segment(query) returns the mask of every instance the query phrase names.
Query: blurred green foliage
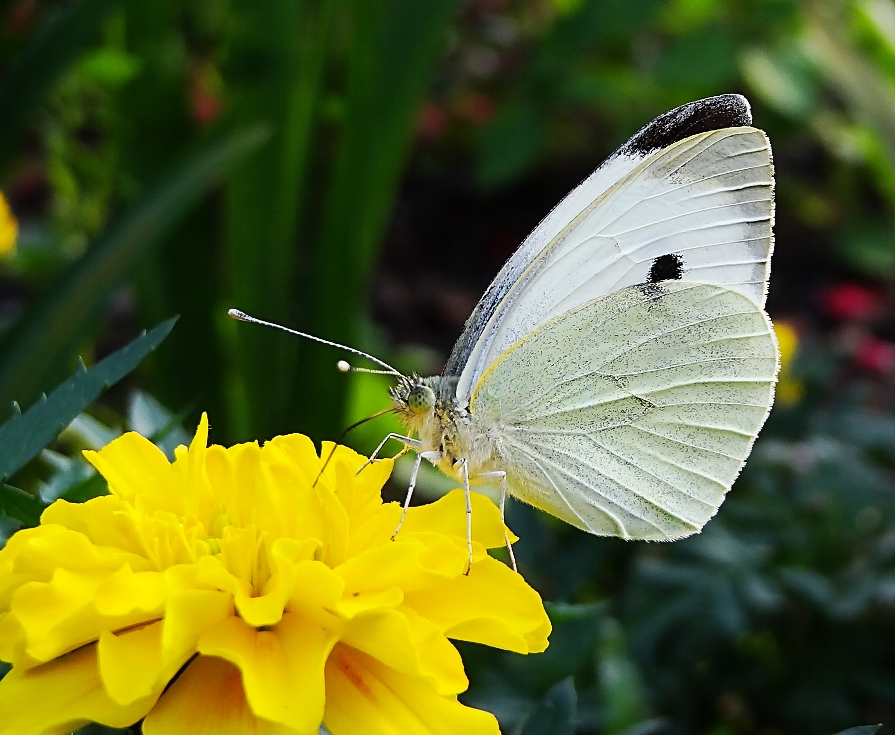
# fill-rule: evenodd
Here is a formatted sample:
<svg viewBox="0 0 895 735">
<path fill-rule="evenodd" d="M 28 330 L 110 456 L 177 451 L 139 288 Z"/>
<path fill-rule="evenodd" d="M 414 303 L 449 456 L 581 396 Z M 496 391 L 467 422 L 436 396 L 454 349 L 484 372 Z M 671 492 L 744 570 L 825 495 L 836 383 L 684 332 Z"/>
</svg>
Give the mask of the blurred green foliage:
<svg viewBox="0 0 895 735">
<path fill-rule="evenodd" d="M 150 2 L 6 0 L 0 3 L 0 178 L 23 224 L 18 253 L 0 264 L 0 398 L 29 404 L 73 369 L 77 353 L 98 358 L 129 341 L 141 328 L 180 313 L 181 320 L 140 379 L 153 392 L 121 393 L 85 415 L 13 480 L 41 502 L 102 492 L 101 483 L 76 453 L 133 427 L 170 450 L 207 410 L 221 444 L 297 430 L 332 439 L 344 425 L 388 404 L 383 376 L 341 376 L 332 369 L 336 352 L 226 319 L 229 306 L 372 351 L 405 370 L 427 370 L 439 361 L 387 323 L 372 328 L 366 300 L 383 244 L 401 227 L 401 181 L 426 182 L 440 196 L 459 188 L 484 207 L 557 180 L 566 190 L 636 129 L 670 107 L 714 93 L 744 91 L 774 144 L 778 184 L 778 246 L 769 304 L 802 335 L 788 399 L 776 407 L 736 488 L 702 535 L 670 545 L 631 544 L 586 536 L 526 507 L 509 506 L 521 570 L 549 601 L 555 631 L 547 653 L 527 658 L 462 646 L 472 686 L 464 699 L 497 713 L 505 732 L 628 735 L 824 735 L 860 723 L 895 723 L 895 237 L 895 7 L 892 0 L 381 0 L 154 0 Z M 461 252 L 417 242 L 403 261 L 384 264 L 413 284 L 429 266 L 454 263 Z M 366 449 L 391 428 L 385 420 L 363 427 L 352 441 Z M 462 211 L 435 226 L 452 229 Z M 845 732 L 868 735 L 870 725 Z"/>
</svg>

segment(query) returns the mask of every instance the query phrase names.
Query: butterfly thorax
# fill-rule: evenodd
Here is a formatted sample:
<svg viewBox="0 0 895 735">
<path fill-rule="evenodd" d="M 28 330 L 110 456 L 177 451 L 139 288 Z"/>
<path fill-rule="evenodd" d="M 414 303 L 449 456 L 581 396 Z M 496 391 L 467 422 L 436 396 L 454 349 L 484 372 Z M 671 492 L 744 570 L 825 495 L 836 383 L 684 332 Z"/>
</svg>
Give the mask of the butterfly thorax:
<svg viewBox="0 0 895 735">
<path fill-rule="evenodd" d="M 470 476 L 488 468 L 496 458 L 495 447 L 489 437 L 474 426 L 467 407 L 460 405 L 455 396 L 457 378 L 440 376 L 424 378 L 414 375 L 400 378 L 398 383 L 390 392 L 397 414 L 405 425 L 420 438 L 422 452 L 436 451 L 441 453 L 441 458 L 434 463 L 448 474 L 459 478 L 460 460 L 467 459 Z"/>
</svg>

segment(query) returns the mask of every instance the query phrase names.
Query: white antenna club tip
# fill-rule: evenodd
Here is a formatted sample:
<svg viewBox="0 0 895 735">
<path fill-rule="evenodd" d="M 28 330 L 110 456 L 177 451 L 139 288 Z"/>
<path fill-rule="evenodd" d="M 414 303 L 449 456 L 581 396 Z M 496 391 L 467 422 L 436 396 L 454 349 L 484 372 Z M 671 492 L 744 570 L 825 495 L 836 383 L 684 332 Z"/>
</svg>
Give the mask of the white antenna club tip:
<svg viewBox="0 0 895 735">
<path fill-rule="evenodd" d="M 346 351 L 377 363 L 385 369 L 382 374 L 401 376 L 397 370 L 378 358 L 363 351 L 352 347 L 328 340 L 303 332 L 289 328 L 273 322 L 269 322 L 249 315 L 235 308 L 228 309 L 229 316 L 238 320 L 266 326 L 277 329 L 296 336 Z M 337 363 L 338 369 L 342 372 L 378 372 L 351 366 L 343 360 Z"/>
</svg>

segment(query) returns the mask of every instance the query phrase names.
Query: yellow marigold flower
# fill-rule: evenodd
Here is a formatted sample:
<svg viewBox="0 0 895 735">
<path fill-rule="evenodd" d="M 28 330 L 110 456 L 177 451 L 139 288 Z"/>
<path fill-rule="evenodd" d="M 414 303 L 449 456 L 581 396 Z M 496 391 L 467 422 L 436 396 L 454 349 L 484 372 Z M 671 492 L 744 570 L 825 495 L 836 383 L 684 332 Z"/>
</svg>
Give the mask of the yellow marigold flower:
<svg viewBox="0 0 895 735">
<path fill-rule="evenodd" d="M 799 342 L 798 334 L 792 325 L 785 321 L 780 320 L 774 324 L 774 328 L 778 343 L 780 355 L 780 372 L 776 389 L 776 400 L 785 407 L 797 404 L 802 398 L 804 391 L 804 387 L 801 381 L 790 373 L 791 365 L 798 350 Z"/>
<path fill-rule="evenodd" d="M 781 320 L 774 323 L 774 330 L 777 338 L 780 355 L 781 371 L 788 371 L 798 349 L 799 340 L 797 332 L 792 325 L 785 321 Z"/>
<path fill-rule="evenodd" d="M 0 255 L 12 250 L 16 242 L 18 231 L 18 223 L 9 206 L 5 198 L 0 193 Z"/>
<path fill-rule="evenodd" d="M 0 553 L 0 657 L 14 666 L 0 684 L 0 735 L 64 734 L 92 721 L 119 728 L 142 719 L 144 735 L 246 733 L 316 735 L 321 721 L 335 735 L 499 733 L 493 715 L 461 705 L 456 698 L 468 685 L 460 656 L 448 639 L 469 640 L 521 653 L 544 650 L 551 627 L 538 595 L 520 576 L 485 552 L 504 543 L 504 527 L 493 503 L 473 493 L 474 563 L 468 575 L 463 495 L 459 489 L 428 506 L 410 509 L 402 532 L 390 542 L 401 511 L 397 503 L 382 504 L 380 490 L 391 470 L 390 460 L 374 463 L 355 476 L 364 458 L 340 445 L 315 486 L 322 463 L 309 439 L 301 435 L 281 436 L 263 445 L 207 446 L 208 423 L 204 416 L 190 448 L 179 447 L 173 464 L 145 438 L 130 432 L 87 457 L 107 479 L 112 493 L 78 505 L 59 500 L 44 512 L 39 527 L 17 532 Z"/>
</svg>

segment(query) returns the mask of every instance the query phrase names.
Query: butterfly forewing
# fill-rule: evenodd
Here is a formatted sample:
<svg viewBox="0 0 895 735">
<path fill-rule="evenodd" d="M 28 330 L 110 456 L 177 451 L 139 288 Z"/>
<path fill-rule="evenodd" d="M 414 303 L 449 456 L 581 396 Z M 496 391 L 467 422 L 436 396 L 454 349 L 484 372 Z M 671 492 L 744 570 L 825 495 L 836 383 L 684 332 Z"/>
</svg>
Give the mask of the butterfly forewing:
<svg viewBox="0 0 895 735">
<path fill-rule="evenodd" d="M 457 397 L 468 401 L 473 387 L 488 365 L 513 343 L 553 317 L 593 299 L 629 285 L 647 281 L 655 259 L 672 253 L 679 259 L 684 279 L 725 284 L 744 293 L 763 306 L 772 245 L 773 177 L 770 148 L 764 133 L 741 124 L 750 121 L 747 102 L 738 96 L 728 95 L 694 103 L 662 116 L 642 130 L 558 205 L 513 255 L 474 311 L 445 368 L 448 375 L 459 375 Z"/>
<path fill-rule="evenodd" d="M 668 281 L 623 289 L 553 319 L 505 351 L 476 384 L 470 408 L 478 423 L 496 438 L 512 494 L 594 534 L 666 541 L 696 532 L 713 516 L 740 470 L 771 405 L 777 369 L 777 346 L 770 323 L 760 306 L 738 291 L 711 284 Z"/>
</svg>

